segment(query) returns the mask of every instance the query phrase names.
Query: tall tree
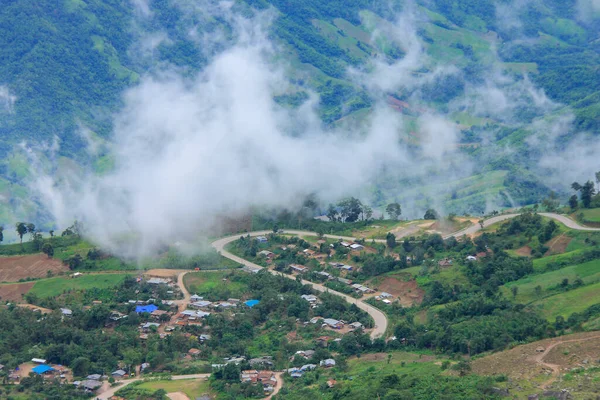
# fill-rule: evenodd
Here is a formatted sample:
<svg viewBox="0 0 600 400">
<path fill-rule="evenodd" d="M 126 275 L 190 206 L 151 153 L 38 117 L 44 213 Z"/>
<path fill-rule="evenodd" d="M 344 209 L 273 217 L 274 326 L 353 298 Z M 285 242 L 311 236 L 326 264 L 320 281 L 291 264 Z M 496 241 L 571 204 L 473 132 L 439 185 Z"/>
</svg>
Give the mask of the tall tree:
<svg viewBox="0 0 600 400">
<path fill-rule="evenodd" d="M 20 241 L 22 245 L 23 237 L 28 231 L 27 226 L 24 222 L 23 222 L 19 222 L 15 224 L 16 231 L 17 233 L 20 238 Z"/>
<path fill-rule="evenodd" d="M 577 195 L 572 195 L 569 199 L 569 207 L 573 210 L 575 210 L 578 206 L 578 200 Z"/>
<path fill-rule="evenodd" d="M 398 218 L 401 214 L 401 207 L 399 203 L 395 202 L 387 205 L 386 210 L 386 211 L 391 219 L 398 219 Z"/>
<path fill-rule="evenodd" d="M 326 215 L 327 216 L 329 220 L 334 222 L 338 220 L 338 212 L 336 208 L 333 204 L 329 204 Z"/>
<path fill-rule="evenodd" d="M 337 204 L 340 209 L 341 218 L 343 222 L 353 222 L 357 221 L 359 217 L 362 212 L 362 208 L 363 206 L 359 199 L 352 197 L 346 199 L 342 200 Z"/>
<path fill-rule="evenodd" d="M 571 186 L 573 190 L 578 191 L 580 191 L 582 187 L 578 182 L 573 182 Z"/>
<path fill-rule="evenodd" d="M 47 258 L 52 258 L 54 254 L 54 250 L 52 245 L 49 243 L 45 243 L 42 248 L 42 252 L 44 253 L 49 257 Z"/>
<path fill-rule="evenodd" d="M 366 219 L 368 222 L 372 217 L 373 213 L 373 209 L 369 206 L 368 205 L 364 205 L 363 207 L 363 211 L 364 219 Z"/>
<path fill-rule="evenodd" d="M 36 228 L 34 224 L 32 223 L 27 223 L 26 225 L 27 233 L 31 234 L 32 239 L 33 238 L 36 230 L 35 230 Z"/>
<path fill-rule="evenodd" d="M 424 219 L 429 220 L 435 220 L 439 218 L 439 215 L 436 210 L 432 209 L 428 209 L 425 214 L 424 217 Z"/>
<path fill-rule="evenodd" d="M 598 192 L 600 192 L 600 171 L 599 171 L 595 173 L 595 179 L 598 186 Z"/>
<path fill-rule="evenodd" d="M 595 189 L 594 185 L 592 181 L 588 180 L 581 188 L 580 196 L 583 204 L 585 208 L 589 208 L 591 203 L 592 197 L 593 197 L 595 193 Z"/>
<path fill-rule="evenodd" d="M 386 243 L 389 248 L 392 249 L 396 246 L 396 236 L 390 232 L 388 232 L 386 236 Z"/>
<path fill-rule="evenodd" d="M 3 234 L 4 226 L 0 226 L 0 242 L 4 241 L 3 240 Z"/>
</svg>

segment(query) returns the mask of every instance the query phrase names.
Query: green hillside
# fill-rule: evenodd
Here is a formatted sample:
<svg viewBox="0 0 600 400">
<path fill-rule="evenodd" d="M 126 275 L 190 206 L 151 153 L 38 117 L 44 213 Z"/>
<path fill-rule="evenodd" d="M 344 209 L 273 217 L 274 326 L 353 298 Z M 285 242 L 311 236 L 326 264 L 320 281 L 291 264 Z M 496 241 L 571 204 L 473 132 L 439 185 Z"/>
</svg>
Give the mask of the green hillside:
<svg viewBox="0 0 600 400">
<path fill-rule="evenodd" d="M 309 90 L 320 94 L 318 112 L 324 124 L 331 127 L 367 119 L 378 99 L 361 83 L 352 78 L 349 69 L 370 70 L 375 59 L 389 64 L 404 58 L 409 50 L 391 36 L 381 34 L 386 26 L 395 23 L 397 13 L 410 12 L 427 60 L 420 69 L 412 72 L 416 78 L 430 73 L 439 67 L 451 65 L 460 69 L 458 77 L 434 77 L 420 88 L 386 93 L 389 102 L 404 102 L 398 112 L 404 114 L 411 130 L 418 128 L 419 117 L 431 110 L 450 116 L 460 135 L 460 154 L 472 163 L 471 170 L 460 171 L 450 180 L 428 181 L 429 177 L 397 180 L 382 176 L 373 186 L 372 204 L 379 206 L 394 198 L 426 206 L 433 200 L 405 188 L 423 186 L 448 192 L 442 201 L 450 212 L 481 212 L 489 202 L 503 206 L 537 202 L 550 191 L 543 179 L 530 170 L 543 155 L 543 151 L 527 143 L 538 119 L 561 113 L 565 105 L 574 110 L 574 129 L 597 132 L 600 125 L 599 24 L 580 20 L 576 1 L 543 0 L 515 8 L 512 22 L 500 19 L 497 9 L 508 2 L 487 0 L 442 0 L 393 3 L 394 7 L 367 0 L 311 0 L 296 2 L 277 0 L 239 0 L 231 7 L 235 14 L 250 17 L 260 10 L 275 9 L 268 35 L 282 50 L 282 55 L 290 64 L 288 89 L 274 100 L 291 109 L 304 103 Z M 91 0 L 38 1 L 8 0 L 0 10 L 0 88 L 6 88 L 15 101 L 10 107 L 0 108 L 0 190 L 12 195 L 0 197 L 0 216 L 9 220 L 11 213 L 49 225 L 51 220 L 27 194 L 31 165 L 19 145 L 24 142 L 42 147 L 57 143 L 59 156 L 76 161 L 72 164 L 52 165 L 53 155 L 41 159 L 42 166 L 56 174 L 82 166 L 103 174 L 114 166 L 106 142 L 110 142 L 114 113 L 121 108 L 123 91 L 137 84 L 141 77 L 162 65 L 176 66 L 185 77 L 203 68 L 214 54 L 227 47 L 233 38 L 227 37 L 207 51 L 190 36 L 190 26 L 202 33 L 231 32 L 231 22 L 207 11 L 193 9 L 178 1 L 149 0 L 150 15 L 143 17 L 127 2 Z M 478 115 L 471 109 L 448 109 L 469 93 L 469 86 L 484 84 L 494 70 L 503 71 L 519 84 L 528 79 L 559 105 L 547 111 L 524 103 L 509 116 Z M 153 49 L 151 61 L 136 54 L 142 36 L 163 33 L 169 38 Z M 95 155 L 85 151 L 86 140 L 79 132 L 84 125 L 100 145 Z M 412 135 L 403 139 L 411 149 L 423 139 Z M 573 131 L 560 139 L 566 145 Z M 510 145 L 512 151 L 499 151 Z"/>
</svg>

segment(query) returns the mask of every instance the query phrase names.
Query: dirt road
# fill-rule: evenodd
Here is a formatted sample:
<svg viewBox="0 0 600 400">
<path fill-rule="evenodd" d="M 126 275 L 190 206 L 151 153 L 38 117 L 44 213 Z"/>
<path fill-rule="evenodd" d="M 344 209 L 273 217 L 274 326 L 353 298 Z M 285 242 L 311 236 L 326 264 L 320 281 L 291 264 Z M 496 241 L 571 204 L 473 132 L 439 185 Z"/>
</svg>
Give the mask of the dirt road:
<svg viewBox="0 0 600 400">
<path fill-rule="evenodd" d="M 575 221 L 563 215 L 552 213 L 538 213 L 542 216 L 556 220 L 571 229 L 583 231 L 600 231 L 600 228 L 593 228 L 581 226 Z M 460 237 L 464 235 L 471 235 L 476 233 L 482 229 L 480 225 L 476 224 L 451 234 L 444 236 L 444 239 L 451 237 Z M 515 217 L 521 214 L 516 213 L 514 214 L 509 214 L 501 215 L 484 220 L 483 226 L 487 227 L 496 223 L 501 222 Z"/>
<path fill-rule="evenodd" d="M 388 323 L 386 315 L 376 308 L 364 302 L 339 292 L 330 289 L 322 285 L 308 281 L 302 279 L 302 284 L 309 285 L 314 289 L 321 292 L 327 292 L 341 297 L 349 303 L 355 304 L 361 309 L 369 314 L 373 318 L 375 326 L 371 333 L 371 338 L 375 339 L 384 336 L 387 329 Z M 212 246 L 225 257 L 237 262 L 253 270 L 258 271 L 263 269 L 263 267 L 251 262 L 236 256 L 224 249 L 227 244 L 239 239 L 239 235 L 219 239 L 212 243 Z M 316 236 L 315 232 L 291 230 L 285 230 L 284 233 L 305 236 Z M 248 233 L 251 236 L 263 236 L 273 231 L 257 231 Z M 284 276 L 290 279 L 295 279 L 297 277 L 290 275 L 268 270 L 273 274 Z M 340 237 L 345 240 L 354 240 L 354 238 L 344 237 Z M 327 237 L 340 238 L 339 236 L 331 235 L 326 235 Z"/>
<path fill-rule="evenodd" d="M 545 389 L 551 386 L 557 379 L 560 373 L 560 365 L 548 363 L 544 361 L 545 358 L 553 348 L 559 345 L 567 343 L 581 342 L 600 338 L 600 335 L 596 336 L 579 339 L 565 340 L 559 340 L 551 344 L 545 348 L 544 352 L 539 353 L 534 357 L 534 361 L 543 366 L 552 370 L 552 376 L 540 386 Z"/>
</svg>

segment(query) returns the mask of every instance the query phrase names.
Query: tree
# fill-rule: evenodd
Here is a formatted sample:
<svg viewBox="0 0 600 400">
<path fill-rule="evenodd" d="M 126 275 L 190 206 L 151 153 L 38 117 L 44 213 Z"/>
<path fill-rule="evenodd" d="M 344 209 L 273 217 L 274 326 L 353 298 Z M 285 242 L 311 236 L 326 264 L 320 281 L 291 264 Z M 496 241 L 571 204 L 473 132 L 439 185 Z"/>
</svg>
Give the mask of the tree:
<svg viewBox="0 0 600 400">
<path fill-rule="evenodd" d="M 386 236 L 386 243 L 389 248 L 392 249 L 396 246 L 396 236 L 390 232 L 388 232 Z"/>
<path fill-rule="evenodd" d="M 401 214 L 401 207 L 399 203 L 395 202 L 387 205 L 386 210 L 391 220 L 392 219 L 398 219 L 398 218 Z"/>
<path fill-rule="evenodd" d="M 572 189 L 576 191 L 580 191 L 582 187 L 578 182 L 573 182 L 571 186 Z"/>
<path fill-rule="evenodd" d="M 591 203 L 592 197 L 594 196 L 595 192 L 595 186 L 594 188 L 593 182 L 588 180 L 581 188 L 580 195 L 583 205 L 585 208 L 589 208 Z"/>
<path fill-rule="evenodd" d="M 432 209 L 428 209 L 425 214 L 424 217 L 424 219 L 429 220 L 435 220 L 439 218 L 439 215 L 436 210 Z"/>
<path fill-rule="evenodd" d="M 52 258 L 54 254 L 54 250 L 52 245 L 49 243 L 45 243 L 42 248 L 42 252 L 44 253 L 49 257 L 47 258 Z"/>
<path fill-rule="evenodd" d="M 353 222 L 357 221 L 359 217 L 363 210 L 362 208 L 363 206 L 359 199 L 352 197 L 341 201 L 337 204 L 340 209 L 341 219 L 342 217 L 343 222 Z"/>
<path fill-rule="evenodd" d="M 35 225 L 32 223 L 27 223 L 26 225 L 27 233 L 31 234 L 31 235 L 33 239 L 36 229 Z"/>
<path fill-rule="evenodd" d="M 460 376 L 464 376 L 469 372 L 471 371 L 471 366 L 470 361 L 462 359 L 451 368 L 457 371 L 458 371 Z"/>
<path fill-rule="evenodd" d="M 577 195 L 572 195 L 569 199 L 569 207 L 573 210 L 577 209 L 578 205 L 578 200 Z"/>
<path fill-rule="evenodd" d="M 334 221 L 334 222 L 338 220 L 338 212 L 336 208 L 333 204 L 329 204 L 326 215 L 330 221 Z"/>
<path fill-rule="evenodd" d="M 373 210 L 370 206 L 366 205 L 364 205 L 363 208 L 364 219 L 368 220 L 367 221 L 371 220 L 373 214 Z"/>
<path fill-rule="evenodd" d="M 78 357 L 73 361 L 71 365 L 73 374 L 74 376 L 81 377 L 87 376 L 89 372 L 90 361 L 88 358 L 84 357 Z"/>
<path fill-rule="evenodd" d="M 595 179 L 598 186 L 598 192 L 600 192 L 600 171 L 599 171 L 595 173 Z"/>
<path fill-rule="evenodd" d="M 542 205 L 544 206 L 547 211 L 552 212 L 556 211 L 556 210 L 560 204 L 560 200 L 558 198 L 557 194 L 553 191 L 552 190 L 547 198 L 546 198 L 542 201 Z"/>
<path fill-rule="evenodd" d="M 23 222 L 19 222 L 15 225 L 17 233 L 20 238 L 20 241 L 22 245 L 23 237 L 28 231 L 27 226 L 24 222 Z"/>
<path fill-rule="evenodd" d="M 514 299 L 518 293 L 518 286 L 512 286 L 511 289 L 511 291 L 512 293 Z"/>
<path fill-rule="evenodd" d="M 4 227 L 2 226 L 0 226 L 0 242 L 4 241 L 3 240 L 3 233 Z"/>
<path fill-rule="evenodd" d="M 480 219 L 478 222 L 482 230 L 484 227 L 484 223 L 485 223 L 484 219 Z"/>
<path fill-rule="evenodd" d="M 49 230 L 49 233 L 51 237 L 54 237 L 54 230 Z"/>
</svg>

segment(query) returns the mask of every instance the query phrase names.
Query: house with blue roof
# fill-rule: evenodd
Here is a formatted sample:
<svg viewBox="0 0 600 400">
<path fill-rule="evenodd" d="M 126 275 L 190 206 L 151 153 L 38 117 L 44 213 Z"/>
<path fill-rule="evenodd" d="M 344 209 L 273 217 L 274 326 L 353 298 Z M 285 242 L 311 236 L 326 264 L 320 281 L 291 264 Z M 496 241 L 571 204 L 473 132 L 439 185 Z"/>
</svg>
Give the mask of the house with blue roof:
<svg viewBox="0 0 600 400">
<path fill-rule="evenodd" d="M 39 375 L 42 375 L 55 370 L 54 368 L 48 365 L 44 364 L 36 366 L 32 370 L 33 372 Z"/>
<path fill-rule="evenodd" d="M 258 304 L 259 304 L 260 301 L 258 300 L 249 300 L 244 303 L 244 304 L 248 306 L 248 307 L 252 307 Z"/>
<path fill-rule="evenodd" d="M 136 310 L 135 308 L 136 313 L 140 314 L 143 313 L 151 313 L 159 308 L 156 305 L 152 304 L 148 305 L 140 306 L 136 306 Z"/>
</svg>

